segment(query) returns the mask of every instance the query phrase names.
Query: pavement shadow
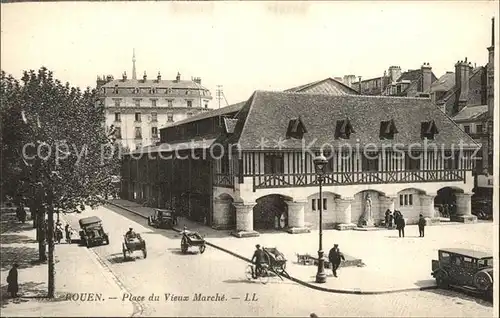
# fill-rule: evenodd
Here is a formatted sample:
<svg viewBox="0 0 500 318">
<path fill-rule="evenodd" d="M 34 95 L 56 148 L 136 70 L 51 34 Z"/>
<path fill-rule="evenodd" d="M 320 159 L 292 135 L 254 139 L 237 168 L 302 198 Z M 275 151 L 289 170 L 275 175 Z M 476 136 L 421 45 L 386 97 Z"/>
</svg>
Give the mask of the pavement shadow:
<svg viewBox="0 0 500 318">
<path fill-rule="evenodd" d="M 127 257 L 125 258 L 123 257 L 123 253 L 116 253 L 108 256 L 107 259 L 110 263 L 115 264 L 126 263 L 130 262 L 134 262 L 137 260 L 135 259 L 141 258 L 137 255 L 138 256 L 132 255 L 127 255 Z"/>
<path fill-rule="evenodd" d="M 431 290 L 426 290 L 423 292 L 435 294 L 444 297 L 452 298 L 455 304 L 461 304 L 465 301 L 474 302 L 482 306 L 492 308 L 493 304 L 492 300 L 473 293 L 460 290 L 448 289 L 449 290 L 439 289 L 433 289 Z"/>
<path fill-rule="evenodd" d="M 1 308 L 5 308 L 9 305 L 14 305 L 30 301 L 32 299 L 38 300 L 42 299 L 47 300 L 52 302 L 57 301 L 65 301 L 63 294 L 56 295 L 56 297 L 52 299 L 47 298 L 47 290 L 43 283 L 39 283 L 30 281 L 32 282 L 24 282 L 19 284 L 18 298 L 11 298 L 7 291 L 7 285 L 1 286 L 0 303 Z"/>
<path fill-rule="evenodd" d="M 0 253 L 1 257 L 0 264 L 0 268 L 3 270 L 10 270 L 13 264 L 17 263 L 20 266 L 19 269 L 28 268 L 45 263 L 38 261 L 39 257 L 38 249 L 36 248 L 23 246 L 15 247 L 10 246 L 0 245 Z"/>
<path fill-rule="evenodd" d="M 24 244 L 37 243 L 37 241 L 25 235 L 9 234 L 2 234 L 0 237 L 0 244 L 10 244 L 17 243 Z"/>
<path fill-rule="evenodd" d="M 194 255 L 199 254 L 199 251 L 195 250 L 189 250 L 185 253 L 182 252 L 181 249 L 177 248 L 169 248 L 166 250 L 169 250 L 172 254 L 179 255 Z"/>
</svg>

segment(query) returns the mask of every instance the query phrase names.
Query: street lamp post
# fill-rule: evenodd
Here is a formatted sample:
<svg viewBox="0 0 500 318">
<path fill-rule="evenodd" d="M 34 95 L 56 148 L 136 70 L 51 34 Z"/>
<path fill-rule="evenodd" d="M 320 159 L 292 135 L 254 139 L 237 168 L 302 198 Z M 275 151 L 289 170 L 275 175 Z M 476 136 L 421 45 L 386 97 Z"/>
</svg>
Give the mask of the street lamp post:
<svg viewBox="0 0 500 318">
<path fill-rule="evenodd" d="M 327 163 L 328 163 L 327 159 L 321 154 L 314 159 L 314 164 L 315 170 L 319 183 L 319 205 L 318 203 L 319 211 L 319 239 L 318 262 L 318 266 L 316 278 L 316 283 L 326 283 L 326 275 L 324 265 L 324 253 L 322 247 L 322 213 L 323 209 L 322 188 L 322 184 L 324 180 L 324 176 L 326 172 Z"/>
</svg>

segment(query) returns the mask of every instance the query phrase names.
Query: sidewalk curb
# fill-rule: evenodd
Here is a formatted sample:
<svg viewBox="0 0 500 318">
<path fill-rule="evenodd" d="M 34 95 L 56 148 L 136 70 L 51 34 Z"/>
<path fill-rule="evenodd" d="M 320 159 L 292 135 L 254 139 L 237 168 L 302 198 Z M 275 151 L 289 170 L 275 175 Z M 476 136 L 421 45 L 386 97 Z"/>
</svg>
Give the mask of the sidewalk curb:
<svg viewBox="0 0 500 318">
<path fill-rule="evenodd" d="M 414 291 L 423 291 L 428 290 L 437 289 L 437 286 L 431 286 L 419 287 L 400 289 L 388 290 L 374 291 L 370 291 L 358 289 L 336 289 L 321 287 L 321 286 L 306 282 L 297 278 L 290 276 L 288 279 L 306 287 L 320 291 L 332 293 L 348 294 L 365 295 L 369 295 L 386 294 L 403 292 Z M 231 251 L 209 242 L 205 241 L 206 245 L 210 246 L 247 262 L 251 264 L 251 260 Z M 102 200 L 106 203 L 147 219 L 147 217 L 133 210 L 115 203 L 106 200 Z M 171 229 L 177 232 L 183 232 L 179 229 L 174 227 Z"/>
</svg>

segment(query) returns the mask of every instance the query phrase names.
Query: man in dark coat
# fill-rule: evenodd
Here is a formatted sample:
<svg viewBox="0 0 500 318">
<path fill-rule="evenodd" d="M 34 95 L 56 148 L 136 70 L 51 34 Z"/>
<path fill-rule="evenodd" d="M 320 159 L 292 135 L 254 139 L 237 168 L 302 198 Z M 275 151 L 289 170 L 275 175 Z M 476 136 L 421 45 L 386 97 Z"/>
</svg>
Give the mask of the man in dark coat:
<svg viewBox="0 0 500 318">
<path fill-rule="evenodd" d="M 329 255 L 329 260 L 332 267 L 333 276 L 337 278 L 337 270 L 340 265 L 342 260 L 346 260 L 345 259 L 344 255 L 339 251 L 338 244 L 334 244 L 334 247 L 330 250 Z"/>
<path fill-rule="evenodd" d="M 251 261 L 254 263 L 255 267 L 255 272 L 252 273 L 252 275 L 254 279 L 257 278 L 258 274 L 260 274 L 260 271 L 262 267 L 262 264 L 265 263 L 266 256 L 265 255 L 264 251 L 261 249 L 259 244 L 257 244 L 256 247 L 256 249 L 252 257 Z"/>
<path fill-rule="evenodd" d="M 19 266 L 18 264 L 14 264 L 12 268 L 9 272 L 7 279 L 8 285 L 7 291 L 9 292 L 12 298 L 15 298 L 19 296 L 17 294 L 18 290 L 18 273 L 17 269 Z"/>
<path fill-rule="evenodd" d="M 424 229 L 426 225 L 426 221 L 422 214 L 420 214 L 419 217 L 418 225 L 419 231 L 419 237 L 424 237 Z"/>
<path fill-rule="evenodd" d="M 403 237 L 404 239 L 405 233 L 404 235 L 405 222 L 404 217 L 401 215 L 399 215 L 396 221 L 396 226 L 398 230 L 399 234 L 399 237 Z"/>
</svg>

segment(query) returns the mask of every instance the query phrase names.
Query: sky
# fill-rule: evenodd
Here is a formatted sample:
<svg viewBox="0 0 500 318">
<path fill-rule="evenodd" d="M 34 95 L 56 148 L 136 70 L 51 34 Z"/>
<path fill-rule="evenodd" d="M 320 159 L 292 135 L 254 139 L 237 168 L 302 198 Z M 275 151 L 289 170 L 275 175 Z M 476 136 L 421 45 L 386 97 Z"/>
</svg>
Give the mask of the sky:
<svg viewBox="0 0 500 318">
<path fill-rule="evenodd" d="M 201 76 L 203 86 L 211 90 L 214 97 L 217 85 L 222 85 L 226 99 L 229 104 L 247 100 L 255 90 L 282 90 L 321 79 L 352 74 L 366 79 L 380 76 L 392 65 L 400 66 L 404 70 L 420 68 L 423 62 L 430 62 L 436 77 L 453 70 L 455 62 L 465 59 L 478 65 L 485 65 L 488 59 L 487 48 L 491 43 L 491 19 L 494 15 L 498 22 L 498 1 L 432 1 L 342 2 L 338 1 L 302 2 L 120 2 L 99 2 L 18 3 L 1 4 L 1 68 L 16 77 L 20 77 L 23 70 L 36 69 L 45 66 L 54 72 L 55 77 L 74 86 L 95 87 L 97 75 L 110 74 L 118 79 L 125 70 L 131 78 L 132 68 L 132 52 L 135 47 L 138 78 L 146 71 L 150 78 L 161 72 L 163 79 L 173 79 L 179 71 L 183 80 Z"/>
</svg>

